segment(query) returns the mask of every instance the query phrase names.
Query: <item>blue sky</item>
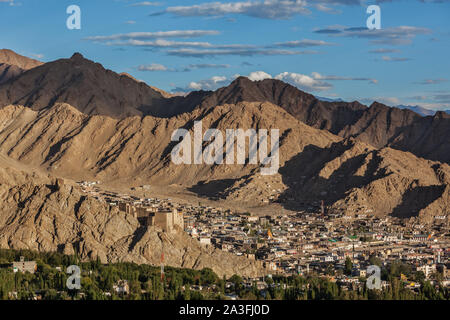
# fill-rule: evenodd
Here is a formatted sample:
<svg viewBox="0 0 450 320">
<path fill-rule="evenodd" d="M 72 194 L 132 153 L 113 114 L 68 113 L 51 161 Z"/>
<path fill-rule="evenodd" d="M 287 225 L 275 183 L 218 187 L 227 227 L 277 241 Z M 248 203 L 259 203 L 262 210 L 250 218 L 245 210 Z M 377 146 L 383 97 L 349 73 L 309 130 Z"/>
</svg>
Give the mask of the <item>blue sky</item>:
<svg viewBox="0 0 450 320">
<path fill-rule="evenodd" d="M 0 47 L 12 49 L 21 54 L 37 58 L 45 62 L 68 57 L 77 52 L 117 72 L 126 72 L 149 84 L 171 92 L 211 89 L 226 85 L 238 75 L 250 76 L 253 80 L 271 77 L 283 80 L 317 96 L 359 101 L 368 104 L 376 100 L 392 105 L 403 104 L 419 105 L 435 109 L 450 109 L 450 0 L 395 0 L 371 1 L 349 0 L 289 0 L 189 1 L 70 0 L 0 0 Z M 368 5 L 377 3 L 381 9 L 381 30 L 368 30 L 366 25 Z M 68 30 L 66 8 L 73 3 L 81 8 L 81 30 Z"/>
</svg>

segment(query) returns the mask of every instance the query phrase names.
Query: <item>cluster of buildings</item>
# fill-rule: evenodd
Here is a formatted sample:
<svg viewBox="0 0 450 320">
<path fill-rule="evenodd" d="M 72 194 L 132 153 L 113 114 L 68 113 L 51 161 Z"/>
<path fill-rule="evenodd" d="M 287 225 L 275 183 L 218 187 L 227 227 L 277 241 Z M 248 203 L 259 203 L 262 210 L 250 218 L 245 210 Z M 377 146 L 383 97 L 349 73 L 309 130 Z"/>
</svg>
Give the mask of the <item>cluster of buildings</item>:
<svg viewBox="0 0 450 320">
<path fill-rule="evenodd" d="M 312 205 L 304 211 L 267 216 L 255 216 L 248 213 L 239 213 L 226 209 L 200 205 L 178 204 L 169 199 L 142 198 L 102 191 L 96 188 L 86 191 L 113 206 L 118 206 L 120 210 L 137 218 L 145 226 L 158 226 L 168 233 L 177 226 L 204 245 L 209 245 L 234 254 L 262 261 L 268 274 L 291 275 L 313 272 L 325 276 L 332 274 L 352 286 L 362 277 L 375 258 L 384 265 L 396 262 L 402 262 L 410 266 L 414 272 L 422 271 L 426 278 L 431 279 L 437 271 L 444 276 L 444 284 L 450 285 L 450 222 L 447 216 L 437 216 L 432 224 L 424 225 L 415 219 L 403 219 L 392 217 L 378 217 L 364 212 L 349 216 L 342 212 L 326 213 L 322 204 Z M 353 269 L 351 275 L 344 275 L 345 261 L 351 258 Z"/>
<path fill-rule="evenodd" d="M 175 208 L 160 208 L 154 204 L 153 199 L 147 199 L 144 201 L 134 201 L 134 203 L 130 203 L 122 202 L 118 203 L 119 210 L 128 214 L 132 215 L 144 226 L 156 226 L 161 228 L 165 232 L 171 232 L 178 226 L 182 231 L 184 227 L 183 211 L 179 211 Z"/>
<path fill-rule="evenodd" d="M 200 242 L 213 245 L 225 251 L 263 261 L 270 273 L 285 275 L 300 274 L 312 272 L 324 275 L 332 274 L 340 276 L 340 280 L 349 282 L 352 286 L 361 277 L 366 277 L 365 272 L 376 257 L 384 266 L 397 261 L 409 265 L 414 272 L 422 271 L 429 280 L 437 271 L 443 275 L 445 284 L 450 285 L 450 225 L 447 217 L 436 217 L 432 225 L 422 225 L 413 219 L 409 220 L 387 217 L 379 218 L 372 215 L 360 214 L 353 217 L 337 214 L 324 215 L 321 211 L 258 217 L 247 214 L 237 214 L 217 209 L 207 208 L 187 217 L 185 229 L 192 236 L 198 238 Z M 353 267 L 351 276 L 344 275 L 345 261 L 351 259 Z"/>
</svg>

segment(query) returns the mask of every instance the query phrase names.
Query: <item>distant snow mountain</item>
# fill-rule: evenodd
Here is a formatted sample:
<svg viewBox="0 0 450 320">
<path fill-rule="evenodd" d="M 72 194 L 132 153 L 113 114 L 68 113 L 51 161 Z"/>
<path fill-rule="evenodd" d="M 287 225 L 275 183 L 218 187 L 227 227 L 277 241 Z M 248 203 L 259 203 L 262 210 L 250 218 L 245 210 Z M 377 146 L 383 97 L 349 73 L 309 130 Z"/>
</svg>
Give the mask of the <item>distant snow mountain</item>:
<svg viewBox="0 0 450 320">
<path fill-rule="evenodd" d="M 336 99 L 322 97 L 316 96 L 315 96 L 318 100 L 328 102 L 342 102 L 344 101 L 340 98 L 334 98 Z"/>
<path fill-rule="evenodd" d="M 403 109 L 407 109 L 417 113 L 418 114 L 422 116 L 433 116 L 436 114 L 436 110 L 433 110 L 422 107 L 418 105 L 414 106 L 408 105 L 397 105 L 396 108 Z M 340 98 L 334 98 L 336 99 L 317 96 L 315 96 L 318 100 L 326 102 L 343 102 L 345 101 Z M 444 113 L 450 114 L 450 110 L 443 110 Z"/>
<path fill-rule="evenodd" d="M 423 116 L 431 116 L 435 115 L 436 111 L 434 110 L 427 109 L 423 107 L 416 105 L 417 106 L 403 105 L 398 105 L 397 108 L 404 109 L 408 109 L 417 113 Z"/>
</svg>

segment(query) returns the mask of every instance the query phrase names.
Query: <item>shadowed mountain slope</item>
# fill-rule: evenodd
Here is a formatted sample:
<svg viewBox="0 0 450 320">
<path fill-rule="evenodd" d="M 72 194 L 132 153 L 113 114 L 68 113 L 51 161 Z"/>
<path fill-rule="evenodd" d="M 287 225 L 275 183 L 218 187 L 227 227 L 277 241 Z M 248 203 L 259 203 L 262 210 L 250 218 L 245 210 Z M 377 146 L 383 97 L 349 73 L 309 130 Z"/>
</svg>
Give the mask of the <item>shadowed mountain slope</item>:
<svg viewBox="0 0 450 320">
<path fill-rule="evenodd" d="M 127 179 L 136 183 L 150 181 L 161 185 L 175 183 L 188 185 L 212 178 L 238 178 L 258 169 L 258 165 L 216 165 L 212 166 L 190 165 L 175 165 L 171 160 L 170 153 L 178 142 L 171 142 L 172 133 L 179 128 L 186 128 L 193 135 L 194 121 L 202 121 L 203 133 L 209 128 L 218 128 L 225 138 L 227 128 L 250 129 L 280 129 L 280 162 L 282 163 L 301 151 L 307 145 L 325 146 L 341 139 L 329 133 L 312 128 L 300 122 L 280 108 L 269 103 L 241 103 L 237 105 L 218 106 L 208 110 L 198 109 L 173 118 L 141 117 L 129 117 L 122 120 L 104 116 L 89 116 L 66 104 L 55 105 L 53 108 L 36 111 L 24 107 L 10 106 L 0 109 L 0 152 L 31 166 L 48 169 L 63 176 L 69 176 L 75 179 L 90 178 L 105 180 Z"/>
<path fill-rule="evenodd" d="M 347 215 L 366 214 L 381 216 L 390 215 L 405 218 L 417 217 L 424 222 L 432 222 L 434 216 L 447 214 L 450 203 L 450 168 L 447 164 L 421 159 L 409 153 L 388 148 L 378 149 L 351 138 L 324 147 L 306 146 L 303 151 L 290 159 L 280 169 L 277 175 L 266 177 L 254 173 L 222 184 L 220 192 L 215 192 L 219 197 L 231 201 L 239 201 L 250 202 L 254 205 L 262 205 L 269 200 L 280 203 L 288 210 L 320 210 L 320 204 L 323 199 L 331 212 L 342 212 Z M 220 181 L 211 181 L 208 186 L 202 186 L 205 190 L 214 185 L 218 186 Z"/>
<path fill-rule="evenodd" d="M 378 149 L 352 138 L 344 140 L 325 131 L 307 126 L 276 105 L 268 103 L 252 103 L 242 102 L 235 105 L 226 105 L 208 109 L 198 109 L 173 118 L 135 117 L 116 119 L 104 116 L 89 116 L 64 103 L 49 109 L 34 111 L 26 107 L 10 106 L 0 110 L 0 152 L 28 166 L 45 169 L 58 175 L 78 180 L 118 181 L 127 185 L 156 184 L 160 186 L 178 184 L 201 195 L 212 196 L 240 202 L 251 202 L 253 206 L 263 205 L 269 201 L 278 201 L 289 209 L 300 209 L 302 203 L 309 205 L 326 199 L 329 206 L 337 210 L 342 209 L 350 213 L 369 211 L 381 215 L 391 214 L 404 217 L 419 216 L 429 218 L 446 212 L 449 199 L 450 170 L 448 165 L 419 158 L 410 153 L 387 148 Z M 231 165 L 183 164 L 177 165 L 172 162 L 170 154 L 177 142 L 171 142 L 171 134 L 178 128 L 187 129 L 193 138 L 194 121 L 202 121 L 203 133 L 208 128 L 218 128 L 224 136 L 228 128 L 280 129 L 280 166 L 279 173 L 269 176 L 260 175 L 260 164 L 237 164 Z"/>
<path fill-rule="evenodd" d="M 76 53 L 69 59 L 62 59 L 42 65 L 23 73 L 12 81 L 0 85 L 0 105 L 4 106 L 9 104 L 22 105 L 38 111 L 52 106 L 57 103 L 67 103 L 73 106 L 83 113 L 91 115 L 104 115 L 116 118 L 123 118 L 134 116 L 152 115 L 163 117 L 184 112 L 183 107 L 187 103 L 197 104 L 197 94 L 193 94 L 183 98 L 180 103 L 180 97 L 166 98 L 159 92 L 144 83 L 133 79 L 129 76 L 124 74 L 120 75 L 104 68 L 99 64 L 86 59 L 81 54 Z"/>
<path fill-rule="evenodd" d="M 244 77 L 240 77 L 226 87 L 209 94 L 201 103 L 201 108 L 208 108 L 224 104 L 245 101 L 267 101 L 279 106 L 299 120 L 315 128 L 326 130 L 344 138 L 352 137 L 378 148 L 389 146 L 393 148 L 414 153 L 418 156 L 443 162 L 450 163 L 450 115 L 443 112 L 438 112 L 433 116 L 423 117 L 410 110 L 389 107 L 376 102 L 367 107 L 357 102 L 329 102 L 321 101 L 313 96 L 279 80 L 268 79 L 254 82 Z"/>
</svg>

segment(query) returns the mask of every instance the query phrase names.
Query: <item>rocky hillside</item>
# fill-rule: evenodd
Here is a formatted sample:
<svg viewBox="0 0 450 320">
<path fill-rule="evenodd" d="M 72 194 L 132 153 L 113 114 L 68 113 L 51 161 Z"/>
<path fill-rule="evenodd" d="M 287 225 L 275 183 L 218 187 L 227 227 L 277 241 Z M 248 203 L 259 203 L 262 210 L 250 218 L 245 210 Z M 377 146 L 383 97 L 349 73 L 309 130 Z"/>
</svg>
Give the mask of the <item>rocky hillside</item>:
<svg viewBox="0 0 450 320">
<path fill-rule="evenodd" d="M 1 49 L 0 52 L 0 63 L 2 63 L 16 66 L 23 70 L 29 70 L 34 68 L 43 64 L 42 62 L 20 55 L 11 50 L 7 49 Z"/>
<path fill-rule="evenodd" d="M 447 164 L 443 164 L 418 158 L 410 153 L 400 151 L 389 148 L 377 149 L 353 139 L 350 139 L 333 144 L 325 149 L 311 148 L 293 158 L 280 171 L 284 181 L 290 188 L 282 195 L 286 198 L 292 197 L 304 201 L 311 198 L 317 201 L 323 199 L 334 209 L 343 209 L 347 214 L 368 213 L 382 216 L 387 214 L 402 217 L 418 216 L 426 220 L 434 216 L 447 213 L 449 201 L 450 168 Z"/>
<path fill-rule="evenodd" d="M 219 105 L 244 101 L 270 102 L 283 108 L 297 119 L 313 127 L 328 131 L 344 138 L 354 137 L 377 148 L 390 147 L 405 151 L 409 151 L 420 157 L 450 163 L 450 115 L 440 111 L 433 116 L 423 117 L 413 111 L 406 109 L 392 108 L 376 102 L 367 107 L 357 102 L 350 103 L 341 101 L 333 102 L 321 101 L 315 97 L 279 80 L 268 79 L 261 81 L 252 81 L 244 77 L 239 77 L 227 87 L 223 88 L 211 93 L 202 100 L 201 107 L 210 108 Z"/>
<path fill-rule="evenodd" d="M 285 208 L 293 210 L 303 210 L 309 207 L 317 207 L 323 199 L 331 211 L 343 211 L 346 215 L 365 214 L 373 214 L 379 216 L 391 215 L 404 218 L 416 217 L 425 222 L 430 222 L 434 216 L 447 214 L 450 203 L 450 166 L 416 157 L 410 153 L 404 152 L 389 148 L 377 149 L 352 138 L 337 142 L 322 148 L 311 145 L 285 163 L 277 175 L 265 177 L 257 174 L 248 175 L 233 181 L 217 193 L 221 198 L 231 201 L 250 201 L 255 205 L 265 204 L 269 199 L 283 204 Z M 217 180 L 210 185 L 218 184 Z M 209 185 L 202 188 L 208 189 Z"/>
<path fill-rule="evenodd" d="M 314 127 L 330 131 L 336 133 L 347 124 L 355 122 L 366 108 L 365 106 L 357 102 L 352 103 L 338 102 L 324 102 L 319 100 L 314 96 L 304 92 L 286 83 L 279 80 L 268 79 L 261 81 L 252 81 L 245 77 L 240 77 L 235 80 L 227 87 L 222 88 L 212 93 L 202 101 L 201 107 L 208 108 L 229 103 L 236 103 L 244 101 L 252 102 L 255 101 L 261 102 L 266 101 L 281 107 L 300 121 Z"/>
<path fill-rule="evenodd" d="M 76 251 L 82 259 L 94 259 L 98 256 L 103 263 L 123 261 L 159 265 L 162 251 L 164 252 L 166 264 L 171 266 L 198 269 L 208 267 L 214 270 L 219 276 L 237 274 L 245 276 L 255 276 L 263 274 L 263 268 L 259 263 L 203 245 L 180 230 L 173 233 L 164 233 L 155 227 L 141 227 L 136 219 L 107 204 L 85 195 L 75 186 L 68 181 L 64 183 L 35 171 L 25 171 L 13 168 L 17 162 L 2 155 L 0 159 L 0 248 L 29 249 L 41 251 L 56 251 L 72 254 Z"/>
<path fill-rule="evenodd" d="M 248 164 L 242 165 L 175 165 L 171 160 L 170 153 L 177 143 L 171 141 L 171 136 L 174 130 L 181 128 L 189 129 L 193 138 L 194 121 L 202 121 L 203 133 L 208 128 L 219 128 L 225 137 L 228 128 L 255 129 L 262 128 L 267 129 L 276 128 L 280 130 L 280 163 L 282 164 L 307 146 L 311 145 L 323 147 L 341 139 L 331 134 L 306 126 L 278 107 L 269 103 L 241 103 L 237 105 L 220 106 L 207 110 L 197 109 L 174 118 L 138 117 L 131 117 L 120 120 L 104 116 L 89 116 L 66 104 L 57 105 L 50 109 L 35 111 L 25 107 L 11 106 L 0 109 L 0 152 L 31 166 L 44 168 L 59 175 L 76 179 L 97 179 L 102 181 L 121 180 L 144 184 L 148 183 L 164 185 L 175 183 L 189 186 L 205 180 L 239 178 L 254 171 L 259 173 L 259 165 Z"/>
<path fill-rule="evenodd" d="M 288 209 L 300 209 L 302 203 L 308 205 L 325 199 L 330 207 L 346 209 L 348 213 L 373 212 L 378 215 L 390 214 L 403 217 L 419 216 L 430 217 L 444 213 L 447 209 L 450 170 L 448 165 L 419 158 L 410 153 L 387 148 L 378 149 L 353 138 L 344 140 L 325 131 L 312 128 L 297 120 L 287 112 L 269 103 L 239 103 L 208 109 L 197 109 L 174 118 L 132 117 L 121 120 L 103 116 L 88 116 L 65 104 L 37 112 L 25 107 L 10 106 L 0 110 L 0 151 L 28 166 L 42 168 L 58 175 L 75 179 L 96 179 L 104 182 L 119 181 L 128 185 L 154 184 L 161 185 L 179 184 L 202 196 L 219 197 L 233 201 L 248 202 L 252 205 L 263 205 L 270 201 L 279 201 Z M 260 165 L 247 164 L 241 165 L 174 165 L 169 155 L 176 143 L 171 142 L 172 131 L 179 128 L 185 128 L 193 135 L 193 121 L 202 121 L 203 128 L 218 128 L 225 135 L 226 128 L 280 128 L 280 167 L 278 175 L 261 176 Z"/>
<path fill-rule="evenodd" d="M 135 219 L 83 193 L 70 181 L 81 180 L 99 180 L 129 187 L 149 184 L 163 187 L 175 184 L 181 190 L 189 190 L 201 196 L 216 197 L 258 208 L 270 202 L 278 202 L 287 209 L 298 210 L 315 206 L 324 199 L 329 211 L 343 211 L 349 215 L 364 213 L 381 216 L 416 217 L 427 223 L 437 215 L 447 214 L 450 206 L 450 166 L 444 162 L 450 162 L 450 116 L 440 111 L 433 116 L 423 117 L 411 111 L 392 108 L 376 103 L 368 107 L 356 102 L 325 102 L 278 80 L 251 81 L 241 76 L 228 86 L 213 92 L 198 91 L 185 96 L 172 96 L 124 74 L 119 75 L 77 54 L 69 59 L 63 59 L 41 65 L 9 54 L 2 58 L 8 69 L 9 78 L 0 85 L 0 247 L 17 249 L 24 248 L 45 251 L 78 252 L 84 259 L 98 257 L 105 262 L 128 261 L 157 264 L 163 251 L 168 265 L 200 269 L 208 266 L 220 275 L 238 273 L 245 276 L 253 276 L 264 272 L 258 263 L 201 245 L 182 231 L 166 234 L 155 228 L 142 228 Z M 278 174 L 267 176 L 260 175 L 261 164 L 250 164 L 247 156 L 244 164 L 173 164 L 170 154 L 178 142 L 170 141 L 174 131 L 183 127 L 193 138 L 195 129 L 194 124 L 200 121 L 204 132 L 210 128 L 217 128 L 225 138 L 227 129 L 278 129 L 280 138 Z M 223 139 L 224 159 L 229 152 Z M 67 178 L 63 185 L 55 176 Z M 202 148 L 209 147 L 209 142 L 204 140 Z"/>
</svg>

